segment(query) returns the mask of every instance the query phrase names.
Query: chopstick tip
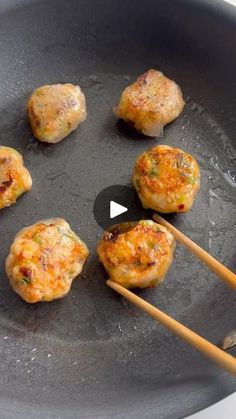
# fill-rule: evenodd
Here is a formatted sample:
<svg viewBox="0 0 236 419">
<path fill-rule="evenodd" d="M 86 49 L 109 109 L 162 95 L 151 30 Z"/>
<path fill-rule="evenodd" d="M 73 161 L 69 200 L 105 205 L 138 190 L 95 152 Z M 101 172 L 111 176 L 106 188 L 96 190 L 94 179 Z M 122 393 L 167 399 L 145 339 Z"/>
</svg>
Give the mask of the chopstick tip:
<svg viewBox="0 0 236 419">
<path fill-rule="evenodd" d="M 153 219 L 158 222 L 161 223 L 163 220 L 163 218 L 157 214 L 156 213 L 153 215 Z"/>
</svg>

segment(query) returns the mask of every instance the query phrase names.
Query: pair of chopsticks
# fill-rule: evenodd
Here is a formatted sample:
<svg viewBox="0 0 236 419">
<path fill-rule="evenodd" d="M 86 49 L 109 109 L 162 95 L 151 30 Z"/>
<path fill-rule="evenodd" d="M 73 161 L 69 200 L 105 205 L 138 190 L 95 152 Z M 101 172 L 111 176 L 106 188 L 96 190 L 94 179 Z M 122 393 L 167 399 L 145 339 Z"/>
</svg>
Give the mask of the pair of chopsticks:
<svg viewBox="0 0 236 419">
<path fill-rule="evenodd" d="M 107 281 L 107 285 L 151 316 L 156 320 L 185 341 L 228 372 L 236 376 L 236 358 L 225 352 L 210 342 L 163 312 L 125 288 L 109 279 Z M 236 291 L 236 275 L 182 233 L 161 217 L 156 214 L 153 217 L 155 221 L 164 226 L 172 233 L 176 240 L 180 242 L 204 263 L 228 285 Z"/>
<path fill-rule="evenodd" d="M 161 217 L 159 215 L 155 214 L 153 217 L 155 221 L 167 228 L 171 232 L 175 239 L 181 243 L 190 251 L 202 261 L 212 271 L 222 280 L 229 286 L 236 291 L 236 275 L 217 260 L 209 254 L 199 246 L 173 226 Z"/>
</svg>

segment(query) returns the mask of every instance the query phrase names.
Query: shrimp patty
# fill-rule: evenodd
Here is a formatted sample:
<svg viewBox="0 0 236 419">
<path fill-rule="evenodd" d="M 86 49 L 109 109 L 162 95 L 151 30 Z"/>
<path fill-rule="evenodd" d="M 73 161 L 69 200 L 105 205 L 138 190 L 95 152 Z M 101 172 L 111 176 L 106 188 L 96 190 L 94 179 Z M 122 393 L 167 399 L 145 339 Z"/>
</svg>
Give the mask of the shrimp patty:
<svg viewBox="0 0 236 419">
<path fill-rule="evenodd" d="M 27 303 L 34 303 L 44 301 L 48 302 L 65 296 L 70 290 L 73 279 L 82 271 L 83 265 L 89 253 L 85 244 L 70 228 L 69 224 L 62 219 L 57 218 L 53 219 L 44 220 L 23 229 L 18 233 L 11 247 L 10 252 L 6 260 L 6 271 L 12 287 Z"/>
<path fill-rule="evenodd" d="M 148 136 L 154 137 L 162 134 L 163 127 L 178 117 L 181 113 L 185 103 L 183 99 L 181 91 L 177 84 L 173 81 L 164 76 L 162 72 L 150 69 L 139 77 L 136 81 L 125 89 L 122 93 L 119 104 L 114 110 L 117 117 L 123 119 L 131 125 L 138 131 Z"/>
<path fill-rule="evenodd" d="M 79 86 L 75 86 L 71 84 L 68 83 L 64 84 L 45 85 L 36 89 L 31 96 L 28 102 L 27 107 L 29 121 L 35 138 L 43 142 L 53 143 L 57 143 L 67 136 L 79 126 L 79 124 L 85 120 L 87 115 L 85 97 Z"/>
<path fill-rule="evenodd" d="M 0 146 L 0 209 L 11 205 L 15 203 L 17 198 L 22 194 L 27 191 L 31 189 L 32 185 L 32 179 L 29 172 L 24 165 L 23 159 L 20 153 L 14 149 L 9 147 Z"/>
<path fill-rule="evenodd" d="M 159 284 L 164 278 L 172 262 L 175 245 L 175 241 L 171 233 L 164 227 L 150 220 L 122 223 L 112 227 L 109 231 L 105 232 L 97 247 L 97 251 L 100 261 L 104 266 L 112 280 L 120 284 L 126 288 L 132 288 L 136 287 L 140 288 L 153 287 Z"/>
<path fill-rule="evenodd" d="M 195 159 L 190 155 L 180 149 L 171 147 L 166 145 L 158 145 L 140 155 L 136 161 L 133 173 L 133 184 L 139 196 L 144 208 L 150 208 L 162 213 L 183 212 L 187 212 L 192 207 L 193 201 L 200 187 L 200 174 L 199 167 Z"/>
</svg>

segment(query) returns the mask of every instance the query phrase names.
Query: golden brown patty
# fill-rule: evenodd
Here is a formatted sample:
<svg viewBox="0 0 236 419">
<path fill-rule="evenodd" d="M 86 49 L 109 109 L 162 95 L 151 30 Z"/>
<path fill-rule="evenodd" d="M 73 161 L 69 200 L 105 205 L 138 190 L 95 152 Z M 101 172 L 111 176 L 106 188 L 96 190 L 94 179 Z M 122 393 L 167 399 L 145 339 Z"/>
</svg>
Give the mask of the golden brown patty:
<svg viewBox="0 0 236 419">
<path fill-rule="evenodd" d="M 35 138 L 41 141 L 51 143 L 57 143 L 67 136 L 79 126 L 79 124 L 85 120 L 87 115 L 85 97 L 79 86 L 75 86 L 70 83 L 62 84 L 46 85 L 36 89 L 31 96 L 28 102 L 27 107 L 29 121 Z"/>
<path fill-rule="evenodd" d="M 9 147 L 0 146 L 0 209 L 15 203 L 17 198 L 22 194 L 27 191 L 31 189 L 32 185 L 32 180 L 29 172 L 24 165 L 22 155 L 14 149 Z"/>
<path fill-rule="evenodd" d="M 136 81 L 125 89 L 122 93 L 119 104 L 114 110 L 117 117 L 122 119 L 129 123 L 138 131 L 148 136 L 159 136 L 162 132 L 164 126 L 178 117 L 181 113 L 185 103 L 180 89 L 175 82 L 167 78 L 159 71 L 151 69 L 139 77 Z"/>
<path fill-rule="evenodd" d="M 116 225 L 103 234 L 103 236 L 97 247 L 97 251 L 100 261 L 104 266 L 112 280 L 127 288 L 132 288 L 136 287 L 143 288 L 156 286 L 163 280 L 172 262 L 175 243 L 173 236 L 166 228 L 150 220 L 135 222 L 129 222 Z"/>
<path fill-rule="evenodd" d="M 23 229 L 18 233 L 12 245 L 6 261 L 6 271 L 12 287 L 26 302 L 33 303 L 41 301 L 51 301 L 55 299 L 61 298 L 69 292 L 73 279 L 82 271 L 83 265 L 89 253 L 85 244 L 70 228 L 69 224 L 62 219 L 53 219 L 44 220 Z"/>
<path fill-rule="evenodd" d="M 164 145 L 158 145 L 140 155 L 136 161 L 133 173 L 133 184 L 137 192 L 142 203 L 145 208 L 150 208 L 163 213 L 182 212 L 186 212 L 192 207 L 193 201 L 200 187 L 200 174 L 199 167 L 196 161 L 191 155 L 186 153 L 182 149 L 174 148 Z"/>
</svg>

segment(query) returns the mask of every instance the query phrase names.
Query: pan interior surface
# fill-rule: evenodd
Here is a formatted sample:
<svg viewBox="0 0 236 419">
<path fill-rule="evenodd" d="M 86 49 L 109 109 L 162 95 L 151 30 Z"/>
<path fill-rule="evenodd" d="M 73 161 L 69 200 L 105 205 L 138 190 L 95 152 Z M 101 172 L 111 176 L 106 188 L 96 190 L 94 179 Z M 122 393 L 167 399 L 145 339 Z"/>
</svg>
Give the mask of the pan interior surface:
<svg viewBox="0 0 236 419">
<path fill-rule="evenodd" d="M 130 185 L 132 167 L 137 156 L 146 149 L 158 143 L 180 147 L 195 156 L 201 167 L 201 189 L 190 213 L 170 217 L 171 222 L 235 272 L 236 268 L 236 145 L 233 133 L 235 121 L 235 81 L 236 59 L 232 44 L 236 34 L 234 8 L 221 2 L 193 1 L 135 0 L 127 1 L 90 0 L 12 1 L 1 0 L 0 9 L 0 144 L 17 148 L 22 153 L 33 178 L 33 189 L 18 200 L 16 205 L 0 211 L 0 398 L 2 418 L 28 417 L 105 418 L 177 418 L 188 415 L 221 399 L 236 390 L 235 379 L 222 371 L 105 286 L 106 275 L 96 258 L 95 247 L 102 233 L 93 216 L 93 203 L 99 191 L 112 184 Z M 15 235 L 22 227 L 48 217 L 64 217 L 90 248 L 90 255 L 82 274 L 74 283 L 68 297 L 48 304 L 27 305 L 10 289 L 4 268 L 4 262 Z M 236 299 L 232 292 L 179 245 L 171 268 L 165 281 L 159 288 L 137 292 L 144 298 L 211 341 L 218 344 L 227 333 L 235 328 Z M 112 107 L 116 105 L 122 90 L 149 67 L 158 69 L 181 85 L 186 103 L 182 116 L 165 128 L 162 139 L 149 139 L 130 131 L 112 115 Z M 26 120 L 25 105 L 29 94 L 38 86 L 58 82 L 78 83 L 86 95 L 88 116 L 79 129 L 57 145 L 43 145 L 33 138 Z M 140 218 L 150 218 L 150 213 L 140 208 Z"/>
</svg>

